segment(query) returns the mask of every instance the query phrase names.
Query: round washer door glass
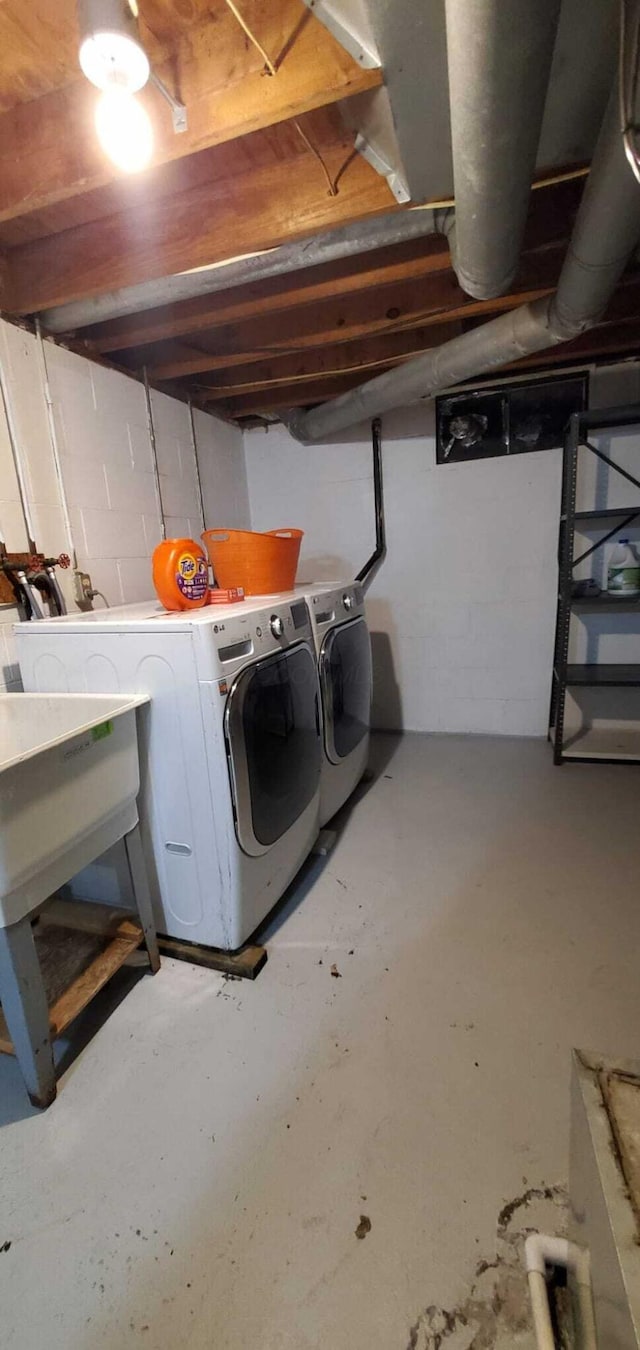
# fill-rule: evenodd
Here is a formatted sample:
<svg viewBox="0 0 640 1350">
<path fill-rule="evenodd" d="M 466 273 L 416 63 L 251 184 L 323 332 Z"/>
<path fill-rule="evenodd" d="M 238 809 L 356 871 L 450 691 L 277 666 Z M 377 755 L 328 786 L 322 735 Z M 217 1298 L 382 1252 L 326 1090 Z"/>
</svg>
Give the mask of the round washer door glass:
<svg viewBox="0 0 640 1350">
<path fill-rule="evenodd" d="M 231 691 L 225 716 L 225 723 L 235 791 L 236 831 L 240 846 L 251 855 L 259 854 L 283 836 L 312 801 L 319 788 L 321 761 L 316 663 L 308 646 L 302 645 L 267 658 L 242 672 Z"/>
<path fill-rule="evenodd" d="M 361 617 L 330 631 L 321 649 L 320 668 L 325 718 L 325 743 L 328 759 L 337 764 L 354 750 L 369 730 L 371 701 L 372 676 L 370 640 L 365 618 Z"/>
</svg>

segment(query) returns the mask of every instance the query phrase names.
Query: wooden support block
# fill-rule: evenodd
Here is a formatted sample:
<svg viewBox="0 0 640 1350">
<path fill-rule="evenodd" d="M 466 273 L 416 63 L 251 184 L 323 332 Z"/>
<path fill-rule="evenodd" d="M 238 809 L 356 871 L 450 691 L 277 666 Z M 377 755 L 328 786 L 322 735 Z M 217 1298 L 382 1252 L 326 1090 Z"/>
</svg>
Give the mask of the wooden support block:
<svg viewBox="0 0 640 1350">
<path fill-rule="evenodd" d="M 158 945 L 162 955 L 185 961 L 240 978 L 254 980 L 267 962 L 267 949 L 257 944 L 249 944 L 236 952 L 229 952 L 218 949 L 184 941 L 166 936 L 158 935 Z"/>
</svg>

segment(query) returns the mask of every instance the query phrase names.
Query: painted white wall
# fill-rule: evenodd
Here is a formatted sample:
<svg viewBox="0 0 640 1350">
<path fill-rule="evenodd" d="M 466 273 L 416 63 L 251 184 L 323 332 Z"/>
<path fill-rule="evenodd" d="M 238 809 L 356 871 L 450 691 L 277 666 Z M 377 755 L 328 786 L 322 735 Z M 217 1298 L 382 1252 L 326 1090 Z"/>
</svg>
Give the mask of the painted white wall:
<svg viewBox="0 0 640 1350">
<path fill-rule="evenodd" d="M 150 557 L 162 534 L 144 390 L 139 382 L 48 342 L 44 345 L 53 416 L 53 428 L 78 564 L 113 606 L 152 596 Z M 0 356 L 13 429 L 25 467 L 28 507 L 38 548 L 53 555 L 72 551 L 65 526 L 60 482 L 56 471 L 40 350 L 34 335 L 0 321 Z M 202 522 L 188 407 L 167 395 L 151 391 L 162 502 L 168 535 L 200 536 Z M 249 524 L 246 477 L 241 432 L 206 413 L 195 412 L 195 427 L 207 523 Z M 28 547 L 5 415 L 0 409 L 0 530 L 9 549 L 22 550 Z M 17 612 L 10 606 L 0 608 L 0 688 L 20 689 L 18 666 L 13 647 L 12 628 Z M 68 606 L 73 607 L 73 587 L 70 573 L 62 574 Z"/>
<path fill-rule="evenodd" d="M 433 404 L 386 416 L 382 428 L 388 556 L 367 597 L 374 656 L 374 724 L 383 727 L 439 732 L 478 732 L 529 735 L 546 735 L 556 604 L 558 519 L 560 506 L 561 451 L 537 453 L 436 467 Z M 359 428 L 328 445 L 301 446 L 280 426 L 244 433 L 252 528 L 292 525 L 305 529 L 298 580 L 335 580 L 353 576 L 373 549 L 374 529 L 369 426 Z M 640 399 L 640 367 L 626 364 L 591 374 L 591 405 L 603 406 Z M 584 481 L 585 510 L 597 486 L 599 506 L 629 500 L 628 492 L 606 473 Z M 628 434 L 607 440 L 616 457 L 640 467 L 638 438 Z M 605 659 L 633 659 L 608 647 Z M 637 632 L 626 639 L 639 653 Z"/>
</svg>

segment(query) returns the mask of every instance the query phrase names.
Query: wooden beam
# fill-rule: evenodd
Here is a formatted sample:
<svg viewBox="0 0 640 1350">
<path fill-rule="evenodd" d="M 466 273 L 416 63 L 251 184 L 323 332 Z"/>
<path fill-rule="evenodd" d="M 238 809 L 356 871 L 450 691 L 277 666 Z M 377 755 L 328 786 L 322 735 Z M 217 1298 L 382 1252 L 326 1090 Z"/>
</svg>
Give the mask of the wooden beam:
<svg viewBox="0 0 640 1350">
<path fill-rule="evenodd" d="M 224 326 L 318 303 L 324 300 L 389 286 L 450 270 L 449 248 L 444 236 L 428 236 L 368 254 L 352 257 L 238 287 L 110 322 L 83 331 L 79 335 L 88 352 L 117 354 L 132 348 L 217 329 Z"/>
<path fill-rule="evenodd" d="M 299 385 L 303 394 L 306 382 L 352 374 L 361 381 L 377 373 L 378 369 L 395 361 L 409 358 L 459 335 L 464 330 L 461 321 L 457 319 L 407 331 L 378 335 L 355 342 L 323 347 L 306 352 L 299 356 L 286 356 L 272 361 L 224 372 L 217 378 L 204 384 L 192 384 L 200 400 L 213 401 L 265 390 L 272 390 L 277 386 Z"/>
<path fill-rule="evenodd" d="M 539 258 L 528 260 L 521 270 L 521 288 L 512 294 L 487 301 L 473 301 L 459 288 L 452 272 L 425 278 L 419 283 L 406 282 L 392 290 L 384 288 L 347 299 L 328 302 L 300 311 L 289 311 L 278 321 L 257 319 L 249 325 L 228 326 L 215 334 L 205 350 L 175 344 L 164 362 L 153 365 L 154 352 L 144 348 L 130 355 L 138 367 L 147 364 L 150 378 L 163 381 L 269 360 L 279 355 L 298 354 L 304 350 L 331 344 L 346 343 L 372 334 L 410 329 L 443 320 L 492 315 L 547 294 L 554 288 L 560 264 L 560 253 L 548 251 Z"/>
<path fill-rule="evenodd" d="M 138 198 L 136 209 L 84 224 L 10 250 L 8 286 L 4 306 L 12 314 L 25 314 L 123 286 L 275 246 L 325 228 L 390 211 L 396 204 L 387 184 L 346 140 L 320 148 L 331 175 L 340 182 L 337 196 L 330 196 L 316 159 L 303 149 L 302 153 L 217 182 L 214 176 L 206 183 L 172 196 Z"/>
<path fill-rule="evenodd" d="M 443 236 L 425 236 L 418 240 L 411 240 L 371 252 L 295 271 L 292 275 L 274 276 L 263 281 L 234 286 L 225 291 L 164 305 L 84 328 L 78 337 L 87 343 L 87 351 L 116 353 L 135 347 L 213 329 L 223 325 L 301 305 L 315 303 L 332 295 L 340 295 L 449 269 L 448 246 Z M 533 192 L 525 243 L 525 253 L 567 240 L 582 184 L 575 180 L 537 189 Z"/>
<path fill-rule="evenodd" d="M 173 48 L 162 45 L 153 69 L 188 106 L 188 131 L 174 135 L 169 108 L 150 86 L 141 95 L 153 122 L 155 140 L 154 165 L 160 165 L 327 105 L 382 83 L 381 70 L 363 70 L 299 0 L 243 0 L 243 14 L 278 67 L 275 77 L 264 73 L 264 62 L 224 3 L 211 15 L 208 23 L 182 33 Z M 92 122 L 97 94 L 85 79 L 73 83 L 0 114 L 0 222 L 39 210 L 116 181 L 121 176 L 100 149 Z"/>
<path fill-rule="evenodd" d="M 460 323 L 402 336 L 402 342 L 391 342 L 388 337 L 356 345 L 361 367 L 339 369 L 337 352 L 327 351 L 321 354 L 327 360 L 322 370 L 308 371 L 303 378 L 293 377 L 283 369 L 281 378 L 263 382 L 227 384 L 207 387 L 197 386 L 195 390 L 199 399 L 210 406 L 217 404 L 233 417 L 297 406 L 305 406 L 349 389 L 409 358 L 457 335 L 463 329 Z M 640 353 L 640 323 L 636 314 L 639 286 L 631 284 L 625 293 L 618 293 L 611 308 L 630 317 L 612 319 L 583 334 L 577 339 L 523 359 L 501 369 L 506 372 L 583 363 L 599 358 Z M 437 331 L 436 343 L 430 340 Z M 412 336 L 415 344 L 408 346 Z M 337 364 L 332 367 L 329 357 Z"/>
<path fill-rule="evenodd" d="M 221 401 L 219 405 L 211 405 L 210 411 L 221 411 L 224 415 L 235 419 L 257 414 L 282 411 L 290 407 L 313 405 L 348 391 L 360 382 L 356 376 L 342 376 L 306 385 L 303 393 L 294 385 L 254 394 L 247 394 L 238 399 Z M 383 373 L 389 366 L 377 373 Z"/>
</svg>

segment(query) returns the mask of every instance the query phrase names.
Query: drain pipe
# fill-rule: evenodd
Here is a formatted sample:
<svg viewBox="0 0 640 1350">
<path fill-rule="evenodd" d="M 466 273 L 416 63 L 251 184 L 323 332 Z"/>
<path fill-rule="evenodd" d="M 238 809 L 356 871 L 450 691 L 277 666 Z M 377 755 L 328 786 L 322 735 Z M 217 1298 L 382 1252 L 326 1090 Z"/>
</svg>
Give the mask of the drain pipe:
<svg viewBox="0 0 640 1350">
<path fill-rule="evenodd" d="M 575 1286 L 578 1316 L 580 1321 L 579 1334 L 579 1343 L 583 1350 L 598 1350 L 591 1287 L 589 1251 L 566 1239 L 532 1232 L 525 1241 L 525 1258 L 536 1341 L 538 1350 L 557 1350 L 550 1313 L 547 1285 L 547 1268 L 554 1267 L 565 1270 Z"/>
<path fill-rule="evenodd" d="M 459 284 L 469 294 L 481 300 L 509 292 L 517 270 L 526 221 L 560 9 L 559 0 L 473 0 L 446 0 L 447 57 L 453 158 L 455 213 L 449 211 L 446 231 Z"/>
<path fill-rule="evenodd" d="M 304 443 L 320 441 L 362 420 L 367 420 L 391 409 L 412 404 L 475 377 L 579 336 L 601 319 L 620 278 L 640 239 L 640 188 L 626 160 L 619 122 L 616 81 L 603 124 L 555 295 L 521 306 L 365 383 L 350 392 L 306 412 L 295 410 L 285 420 L 293 436 Z"/>
<path fill-rule="evenodd" d="M 376 544 L 374 551 L 356 577 L 356 581 L 360 583 L 365 595 L 386 556 L 386 535 L 383 492 L 381 426 L 381 419 L 377 418 L 372 421 L 371 427 L 373 462 L 373 478 Z"/>
</svg>

